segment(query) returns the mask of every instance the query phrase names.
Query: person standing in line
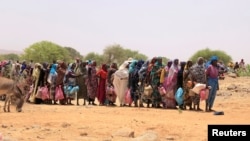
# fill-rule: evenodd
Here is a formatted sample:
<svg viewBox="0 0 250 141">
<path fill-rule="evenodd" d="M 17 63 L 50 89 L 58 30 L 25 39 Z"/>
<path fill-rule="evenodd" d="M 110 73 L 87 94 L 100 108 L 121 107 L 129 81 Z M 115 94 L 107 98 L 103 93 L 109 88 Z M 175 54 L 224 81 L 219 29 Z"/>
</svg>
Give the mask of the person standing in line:
<svg viewBox="0 0 250 141">
<path fill-rule="evenodd" d="M 156 108 L 161 108 L 160 103 L 161 105 L 162 100 L 161 96 L 158 90 L 158 88 L 160 85 L 160 78 L 161 72 L 163 68 L 162 62 L 162 58 L 160 57 L 159 56 L 156 60 L 156 62 L 154 64 L 150 74 L 152 89 L 153 89 L 152 98 L 153 99 L 152 106 Z"/>
<path fill-rule="evenodd" d="M 100 71 L 99 69 L 98 72 L 95 74 L 97 75 L 99 80 L 98 85 L 97 96 L 98 102 L 99 100 L 99 105 L 101 106 L 105 105 L 106 95 L 106 89 L 107 73 L 107 66 L 106 64 L 102 64 Z"/>
<path fill-rule="evenodd" d="M 77 77 L 76 78 L 76 82 L 79 87 L 79 90 L 77 94 L 77 97 L 76 102 L 78 106 L 79 104 L 79 99 L 83 99 L 83 105 L 86 105 L 86 100 L 88 100 L 87 91 L 87 87 L 85 83 L 87 76 L 87 67 L 86 69 L 87 62 L 83 62 L 79 60 L 75 69 L 76 76 L 77 75 L 79 76 Z"/>
<path fill-rule="evenodd" d="M 29 99 L 30 102 L 35 103 L 36 103 L 36 95 L 39 87 L 38 83 L 39 85 L 39 78 L 42 66 L 40 63 L 36 63 L 33 71 L 32 77 L 34 89 L 32 94 Z"/>
<path fill-rule="evenodd" d="M 105 87 L 109 88 L 113 88 L 114 91 L 114 89 L 113 81 L 114 79 L 114 73 L 118 70 L 117 65 L 116 63 L 112 63 L 109 69 L 108 68 L 107 77 L 107 86 Z M 110 93 L 106 93 L 106 97 L 108 102 L 108 105 L 113 106 L 117 106 L 114 104 L 116 101 L 117 96 L 115 92 L 113 91 L 110 95 Z"/>
<path fill-rule="evenodd" d="M 88 74 L 85 84 L 86 82 L 87 88 L 87 89 L 89 105 L 91 104 L 93 105 L 97 105 L 93 102 L 95 102 L 95 98 L 97 93 L 98 81 L 96 73 L 97 72 L 96 69 L 96 61 L 91 61 L 88 66 Z"/>
<path fill-rule="evenodd" d="M 176 90 L 175 97 L 178 90 L 182 90 L 183 92 L 184 86 L 183 80 L 184 80 L 183 74 L 185 69 L 186 63 L 187 62 L 180 62 L 180 69 L 178 70 L 177 79 L 177 92 Z M 183 101 L 183 95 L 182 95 L 180 100 L 182 100 L 178 102 L 180 103 L 177 102 L 178 105 L 180 109 L 184 109 L 183 106 L 184 108 L 183 104 L 184 106 Z"/>
<path fill-rule="evenodd" d="M 218 89 L 219 91 L 219 84 L 218 80 L 219 74 L 218 65 L 217 61 L 218 63 L 218 57 L 216 56 L 212 56 L 210 61 L 210 65 L 208 67 L 206 71 L 207 80 L 208 84 L 208 86 L 211 86 L 211 90 L 210 88 L 208 99 L 206 101 L 206 111 L 215 111 L 211 108 L 213 108 L 214 103 L 217 91 Z"/>
<path fill-rule="evenodd" d="M 193 85 L 199 83 L 203 84 L 207 84 L 206 77 L 206 69 L 204 63 L 204 59 L 203 57 L 199 57 L 196 64 L 193 65 L 190 69 L 191 79 L 193 83 Z M 199 94 L 195 94 L 192 96 L 191 97 L 193 105 L 193 109 L 197 111 L 202 111 L 202 109 L 200 109 L 200 96 Z"/>
<path fill-rule="evenodd" d="M 114 74 L 114 78 L 113 82 L 114 90 L 117 95 L 118 101 L 119 99 L 120 107 L 122 107 L 126 106 L 125 98 L 125 94 L 128 89 L 128 85 L 129 69 L 129 65 L 132 61 L 132 60 L 130 61 L 124 61 L 123 63 Z"/>
<path fill-rule="evenodd" d="M 66 74 L 67 68 L 67 66 L 65 62 L 60 60 L 57 61 L 58 65 L 57 70 L 56 87 L 62 86 L 61 87 L 64 97 L 64 99 L 60 100 L 59 103 L 63 105 L 67 104 L 66 103 L 66 97 L 63 87 L 64 89 L 64 78 Z"/>
<path fill-rule="evenodd" d="M 76 77 L 79 77 L 75 74 L 74 70 L 76 66 L 76 64 L 74 63 L 70 63 L 68 66 L 68 68 L 65 75 L 64 84 L 64 89 L 66 97 L 66 103 L 69 105 L 74 105 L 71 101 L 75 99 L 75 95 L 79 90 L 79 88 L 76 83 Z"/>
<path fill-rule="evenodd" d="M 177 90 L 177 81 L 179 69 L 179 59 L 174 59 L 174 60 L 171 66 L 168 71 L 167 78 L 165 83 L 166 95 L 164 97 L 164 102 L 165 100 L 164 106 L 165 106 L 164 108 L 176 109 L 176 105 L 175 94 Z"/>
<path fill-rule="evenodd" d="M 190 68 L 192 67 L 193 63 L 191 60 L 188 60 L 185 66 L 183 73 L 183 85 L 184 93 L 183 98 L 184 102 L 183 109 L 185 110 L 187 106 L 189 106 L 189 110 L 192 110 L 192 100 L 190 96 L 189 95 L 190 88 L 192 87 L 191 83 L 189 82 L 191 82 L 190 73 Z"/>
<path fill-rule="evenodd" d="M 48 78 L 49 87 L 50 97 L 50 101 L 51 105 L 52 103 L 56 105 L 57 103 L 56 99 L 55 101 L 56 87 L 57 71 L 57 64 L 55 60 L 54 60 L 50 67 L 50 70 Z"/>
</svg>

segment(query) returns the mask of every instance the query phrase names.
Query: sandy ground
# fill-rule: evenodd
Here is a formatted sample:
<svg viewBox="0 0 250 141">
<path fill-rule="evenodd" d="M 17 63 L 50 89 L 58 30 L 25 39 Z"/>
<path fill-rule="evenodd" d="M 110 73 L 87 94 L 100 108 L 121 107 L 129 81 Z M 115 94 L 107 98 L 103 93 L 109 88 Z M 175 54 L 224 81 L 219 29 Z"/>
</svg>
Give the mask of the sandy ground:
<svg viewBox="0 0 250 141">
<path fill-rule="evenodd" d="M 23 108 L 23 112 L 17 113 L 13 106 L 10 113 L 4 113 L 1 106 L 0 115 L 0 140 L 11 141 L 96 141 L 144 141 L 148 140 L 163 141 L 169 140 L 184 141 L 188 140 L 193 141 L 207 141 L 207 128 L 209 124 L 249 124 L 250 120 L 249 116 L 250 110 L 250 77 L 242 77 L 234 78 L 226 77 L 225 80 L 220 80 L 220 89 L 216 98 L 214 109 L 218 111 L 224 111 L 225 115 L 213 115 L 213 113 L 188 111 L 190 110 L 183 111 L 164 109 L 145 108 L 125 107 L 86 106 L 78 106 L 74 105 L 70 106 L 56 105 L 36 105 L 25 103 Z M 204 100 L 200 103 L 203 110 L 204 108 Z M 0 102 L 2 107 L 4 102 Z M 228 88 L 233 88 L 232 90 L 228 90 Z"/>
</svg>

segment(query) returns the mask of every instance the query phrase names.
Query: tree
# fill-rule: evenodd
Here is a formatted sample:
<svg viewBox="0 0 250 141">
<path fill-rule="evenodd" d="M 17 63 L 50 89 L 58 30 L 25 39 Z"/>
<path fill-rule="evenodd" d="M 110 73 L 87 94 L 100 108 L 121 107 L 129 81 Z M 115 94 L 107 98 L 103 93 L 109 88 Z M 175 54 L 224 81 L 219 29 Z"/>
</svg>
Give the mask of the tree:
<svg viewBox="0 0 250 141">
<path fill-rule="evenodd" d="M 127 58 L 132 57 L 133 59 L 140 60 L 146 60 L 148 57 L 146 55 L 142 54 L 137 51 L 135 51 L 128 49 L 124 49 L 124 53 L 126 57 Z"/>
<path fill-rule="evenodd" d="M 42 41 L 33 44 L 24 50 L 24 54 L 22 56 L 23 59 L 28 60 L 32 60 L 35 62 L 47 62 L 52 63 L 53 60 L 62 60 L 68 62 L 66 61 L 71 61 L 71 59 L 67 50 L 59 45 L 56 44 L 48 41 Z"/>
<path fill-rule="evenodd" d="M 88 53 L 84 58 L 86 61 L 90 61 L 89 60 L 93 61 L 93 60 L 97 62 L 97 66 L 98 65 L 102 63 L 106 63 L 103 61 L 103 56 L 97 53 L 91 52 L 92 53 Z"/>
<path fill-rule="evenodd" d="M 147 58 L 147 56 L 143 54 L 141 54 L 137 51 L 133 51 L 129 49 L 124 49 L 121 45 L 117 44 L 112 45 L 108 46 L 104 49 L 103 53 L 104 61 L 105 62 L 108 64 L 112 63 L 113 62 L 117 63 L 118 65 L 123 63 L 126 60 L 131 57 L 131 58 L 135 59 L 139 59 L 146 60 Z"/>
<path fill-rule="evenodd" d="M 82 60 L 84 58 L 78 51 L 73 48 L 69 47 L 64 47 L 68 52 L 69 53 L 69 57 L 72 59 L 74 59 L 78 58 Z"/>
<path fill-rule="evenodd" d="M 167 64 L 170 59 L 166 58 L 167 57 L 162 57 L 162 61 L 163 65 L 167 65 Z"/>
<path fill-rule="evenodd" d="M 196 62 L 198 57 L 202 57 L 206 60 L 208 60 L 206 61 L 210 60 L 211 56 L 215 56 L 214 55 L 218 56 L 219 60 L 220 62 L 221 60 L 224 64 L 228 64 L 231 60 L 232 62 L 232 60 L 231 56 L 230 56 L 223 51 L 219 50 L 211 50 L 208 48 L 205 49 L 197 51 L 194 55 L 193 54 L 191 58 L 190 56 L 190 60 L 193 60 L 191 61 Z"/>
<path fill-rule="evenodd" d="M 118 63 L 118 64 L 125 60 L 126 59 L 127 59 L 124 55 L 124 50 L 119 44 L 116 44 L 108 46 L 104 49 L 103 54 L 104 60 L 107 64 L 111 64 L 113 62 Z"/>
<path fill-rule="evenodd" d="M 3 60 L 11 60 L 16 61 L 20 59 L 20 56 L 16 54 L 12 53 L 8 54 L 4 54 L 0 55 L 0 59 Z"/>
</svg>

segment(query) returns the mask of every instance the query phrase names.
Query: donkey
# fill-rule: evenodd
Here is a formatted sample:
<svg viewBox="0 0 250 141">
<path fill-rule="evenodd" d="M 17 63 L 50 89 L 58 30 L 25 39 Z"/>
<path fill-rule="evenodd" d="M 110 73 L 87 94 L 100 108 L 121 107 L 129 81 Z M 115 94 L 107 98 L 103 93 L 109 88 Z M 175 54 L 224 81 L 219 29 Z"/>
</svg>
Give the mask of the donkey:
<svg viewBox="0 0 250 141">
<path fill-rule="evenodd" d="M 6 111 L 10 112 L 10 103 L 16 105 L 16 111 L 21 113 L 24 102 L 24 98 L 25 96 L 22 91 L 20 87 L 17 82 L 17 81 L 3 77 L 0 77 L 0 96 L 2 95 L 6 95 L 6 97 L 3 109 L 5 113 Z M 12 100 L 15 103 L 11 103 Z M 6 108 L 6 104 L 7 106 L 7 111 Z"/>
</svg>

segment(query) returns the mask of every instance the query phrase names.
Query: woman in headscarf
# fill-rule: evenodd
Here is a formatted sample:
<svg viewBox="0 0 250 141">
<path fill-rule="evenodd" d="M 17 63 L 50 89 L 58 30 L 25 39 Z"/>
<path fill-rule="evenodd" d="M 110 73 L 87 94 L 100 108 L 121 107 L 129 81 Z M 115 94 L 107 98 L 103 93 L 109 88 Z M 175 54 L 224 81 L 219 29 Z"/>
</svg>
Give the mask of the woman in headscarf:
<svg viewBox="0 0 250 141">
<path fill-rule="evenodd" d="M 212 56 L 210 62 L 211 62 L 206 71 L 207 80 L 208 84 L 208 86 L 212 86 L 211 87 L 208 98 L 206 101 L 206 111 L 215 111 L 212 108 L 214 103 L 217 91 L 219 88 L 218 75 L 219 77 L 218 63 L 217 65 L 218 59 L 218 57 L 216 56 Z"/>
<path fill-rule="evenodd" d="M 142 66 L 139 71 L 138 74 L 139 74 L 139 78 L 140 82 L 143 82 L 143 85 L 146 80 L 147 73 L 147 69 L 150 62 L 148 59 L 147 61 L 145 61 L 142 65 Z"/>
<path fill-rule="evenodd" d="M 68 66 L 68 67 L 64 80 L 65 78 L 64 83 L 65 83 L 64 85 L 64 89 L 66 97 L 66 103 L 69 105 L 74 105 L 71 103 L 72 102 L 70 101 L 75 99 L 75 92 L 78 92 L 79 89 L 77 88 L 79 88 L 76 83 L 76 79 L 77 75 L 75 74 L 74 70 L 76 66 L 76 64 L 74 63 L 70 63 Z M 75 89 L 76 88 L 78 89 Z"/>
<path fill-rule="evenodd" d="M 76 64 L 75 72 L 78 77 L 76 77 L 76 83 L 79 87 L 79 90 L 77 94 L 77 98 L 76 102 L 78 106 L 79 104 L 79 99 L 83 99 L 83 105 L 86 105 L 86 100 L 88 100 L 87 91 L 87 87 L 85 83 L 85 80 L 87 76 L 87 67 L 86 69 L 87 62 L 81 62 L 80 60 L 78 61 L 77 62 L 77 66 Z"/>
<path fill-rule="evenodd" d="M 64 97 L 64 99 L 60 100 L 60 104 L 64 105 L 66 102 L 66 96 L 64 92 L 64 85 L 63 81 L 66 73 L 67 67 L 66 63 L 64 61 L 60 61 L 60 60 L 56 63 L 58 63 L 57 74 L 56 83 L 56 87 L 59 87 L 60 86 L 62 90 Z"/>
<path fill-rule="evenodd" d="M 114 77 L 114 73 L 118 70 L 117 65 L 116 63 L 112 63 L 109 69 L 108 68 L 107 77 L 107 87 L 115 88 L 114 87 L 113 83 Z M 108 104 L 111 106 L 115 106 L 116 98 L 117 96 L 115 92 L 114 91 L 110 94 L 107 94 L 106 92 L 106 97 L 108 101 Z"/>
<path fill-rule="evenodd" d="M 46 79 L 47 81 L 46 77 L 48 72 L 47 71 L 47 63 L 42 63 L 44 64 L 40 65 L 41 67 L 38 79 L 38 84 L 36 85 L 40 88 L 47 86 L 46 85 Z M 36 98 L 35 101 L 36 105 L 37 104 L 43 103 L 43 100 L 40 98 Z M 35 68 L 33 71 L 34 73 Z M 37 64 L 34 65 L 37 66 Z"/>
<path fill-rule="evenodd" d="M 96 69 L 96 61 L 93 61 L 89 63 L 88 70 L 88 75 L 86 81 L 88 95 L 89 105 L 91 104 L 93 105 L 97 105 L 94 103 L 95 99 L 97 93 L 98 81 L 96 73 L 97 72 Z"/>
<path fill-rule="evenodd" d="M 206 75 L 205 71 L 207 70 L 205 70 L 204 59 L 201 57 L 199 57 L 196 64 L 193 65 L 190 69 L 191 79 L 193 83 L 193 85 L 197 83 L 206 84 Z M 198 94 L 193 94 L 195 95 L 191 97 L 192 99 L 193 105 L 193 109 L 199 111 L 201 111 L 200 106 L 200 95 Z"/>
<path fill-rule="evenodd" d="M 132 63 L 128 61 L 125 61 L 114 74 L 114 78 L 113 83 L 115 92 L 117 95 L 120 105 L 120 107 L 126 106 L 125 103 L 125 94 L 128 89 L 128 80 L 129 72 L 128 67 L 129 69 L 129 63 Z"/>
<path fill-rule="evenodd" d="M 166 63 L 168 64 L 164 67 L 165 71 L 165 76 L 163 84 L 163 86 L 166 90 L 167 84 L 168 79 L 167 81 L 169 71 L 173 63 L 173 62 L 174 61 L 170 60 Z"/>
<path fill-rule="evenodd" d="M 116 63 L 112 63 L 110 66 L 110 68 L 108 70 L 107 81 L 108 85 L 109 85 L 113 86 L 113 82 L 114 76 L 113 74 L 118 70 L 117 64 Z"/>
<path fill-rule="evenodd" d="M 95 74 L 98 76 L 99 80 L 98 85 L 97 98 L 99 102 L 99 105 L 102 106 L 105 104 L 106 91 L 106 87 L 107 73 L 107 66 L 106 64 L 102 64 L 101 69 Z"/>
<path fill-rule="evenodd" d="M 50 92 L 51 104 L 54 103 L 52 104 L 57 104 L 55 98 L 56 85 L 57 73 L 57 66 L 56 61 L 53 61 L 53 64 L 51 66 L 48 78 L 48 81 L 50 89 L 49 92 Z"/>
<path fill-rule="evenodd" d="M 157 60 L 157 57 L 153 57 L 148 65 L 147 70 L 146 81 L 144 82 L 148 85 L 150 85 L 151 81 L 151 77 L 150 74 Z"/>
<path fill-rule="evenodd" d="M 184 80 L 183 75 L 186 64 L 186 62 L 180 62 L 180 68 L 178 72 L 177 81 L 177 88 L 181 87 L 182 89 L 183 87 L 183 78 Z"/>
<path fill-rule="evenodd" d="M 42 65 L 42 68 L 40 74 L 40 79 L 39 83 L 43 86 L 48 85 L 47 82 L 48 84 L 47 79 L 49 74 L 49 70 L 50 71 L 48 67 L 48 63 L 46 62 L 45 61 Z"/>
<path fill-rule="evenodd" d="M 162 100 L 158 88 L 160 85 L 160 78 L 161 72 L 163 68 L 162 63 L 162 58 L 160 57 L 159 56 L 156 60 L 150 73 L 151 82 L 152 90 L 153 88 L 152 98 L 153 102 L 152 100 L 152 106 L 156 108 L 160 108 L 161 107 L 160 105 Z"/>
<path fill-rule="evenodd" d="M 38 63 L 36 63 L 35 66 L 32 76 L 33 84 L 34 88 L 32 93 L 29 99 L 30 102 L 35 103 L 37 91 L 39 86 L 38 85 L 40 73 L 42 65 Z"/>
<path fill-rule="evenodd" d="M 164 86 L 166 90 L 166 95 L 164 97 L 164 106 L 165 106 L 164 108 L 176 109 L 176 106 L 175 93 L 177 89 L 177 79 L 179 68 L 178 69 L 179 61 L 178 59 L 174 59 L 174 60 L 169 70 L 168 69 L 168 73 L 165 86 Z"/>
<path fill-rule="evenodd" d="M 128 87 L 130 90 L 131 97 L 135 105 L 135 107 L 138 107 L 138 105 L 137 101 L 138 97 L 136 95 L 136 91 L 138 83 L 138 80 L 135 75 L 137 75 L 134 73 L 138 73 L 136 71 L 137 68 L 136 67 L 138 62 L 137 60 L 133 60 L 129 66 L 129 72 L 128 83 Z"/>
<path fill-rule="evenodd" d="M 22 73 L 20 72 L 19 82 L 22 82 L 22 85 L 24 85 L 23 87 L 23 91 L 26 95 L 25 98 L 25 102 L 29 102 L 29 99 L 33 91 L 31 88 L 33 88 L 33 83 L 32 76 L 29 74 L 30 70 L 29 72 L 29 67 L 27 66 L 22 72 Z"/>
<path fill-rule="evenodd" d="M 184 70 L 186 63 L 187 62 L 180 62 L 180 68 L 178 72 L 177 79 L 177 90 L 180 90 L 177 92 L 176 90 L 175 96 L 177 96 L 177 98 L 178 98 L 179 95 L 181 99 L 177 99 L 176 100 L 179 108 L 182 109 L 183 109 L 183 93 L 180 92 L 183 92 L 183 87 L 184 89 L 183 84 L 183 76 Z M 181 96 L 178 94 L 182 94 Z"/>
<path fill-rule="evenodd" d="M 192 100 L 190 96 L 189 95 L 189 91 L 192 87 L 192 85 L 190 84 L 193 84 L 189 82 L 191 82 L 190 73 L 190 68 L 192 67 L 193 63 L 193 62 L 189 60 L 185 66 L 183 73 L 183 82 L 184 94 L 183 98 L 184 102 L 183 108 L 186 109 L 186 106 L 189 106 L 189 110 L 192 110 Z"/>
</svg>

